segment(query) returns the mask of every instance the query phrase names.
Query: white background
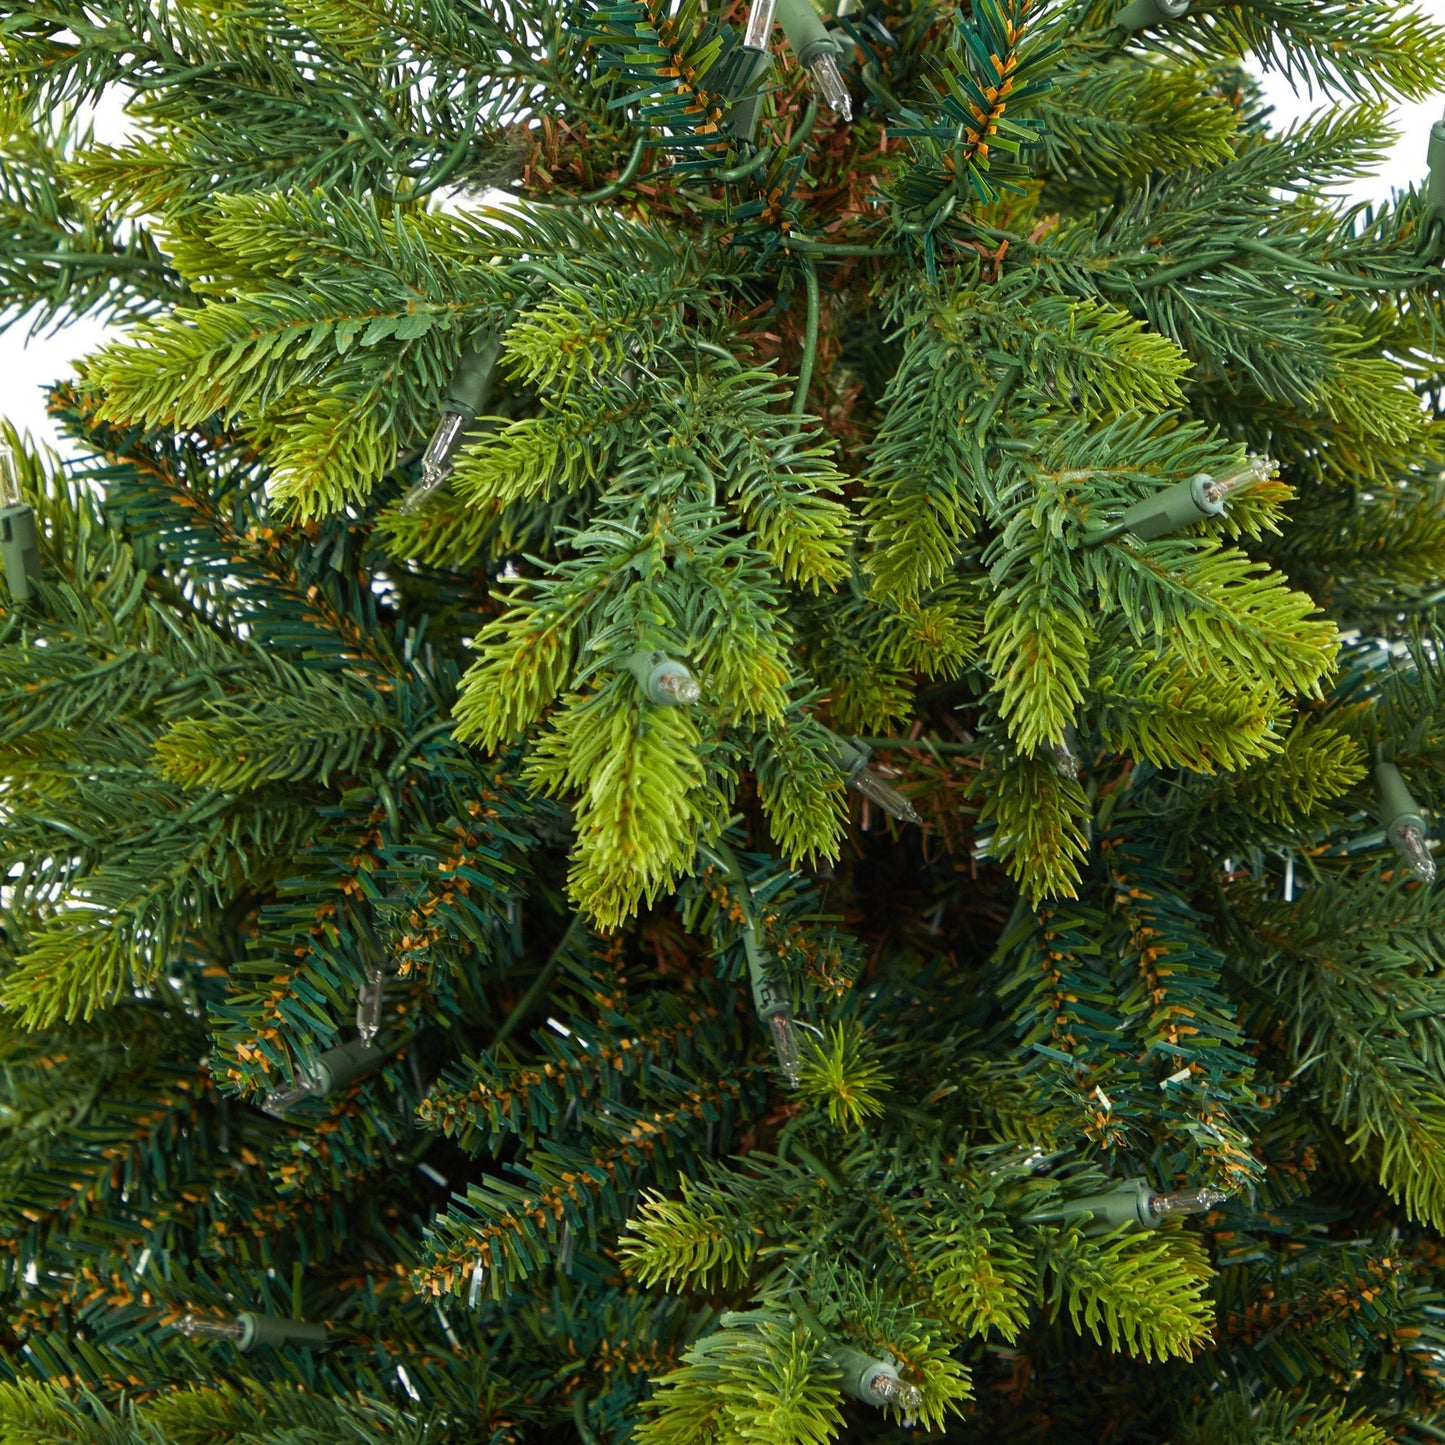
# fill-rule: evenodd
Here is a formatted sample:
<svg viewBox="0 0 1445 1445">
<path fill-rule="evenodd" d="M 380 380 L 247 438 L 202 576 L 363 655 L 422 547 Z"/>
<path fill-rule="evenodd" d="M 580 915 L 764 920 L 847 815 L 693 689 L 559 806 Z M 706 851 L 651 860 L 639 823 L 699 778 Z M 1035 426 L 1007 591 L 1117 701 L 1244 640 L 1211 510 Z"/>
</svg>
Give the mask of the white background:
<svg viewBox="0 0 1445 1445">
<path fill-rule="evenodd" d="M 107 335 L 105 327 L 86 319 L 51 334 L 29 335 L 29 319 L 22 319 L 0 333 L 0 412 L 38 441 L 56 445 L 59 439 L 44 411 L 43 387 L 69 373 L 69 363 L 95 349 Z M 1392 191 L 1423 180 L 1429 128 L 1445 107 L 1445 84 L 1440 96 L 1421 104 L 1401 107 L 1394 113 L 1393 124 L 1400 135 L 1383 166 L 1372 176 L 1341 192 L 1342 198 L 1353 201 L 1386 200 Z M 1324 104 L 1319 96 L 1295 95 L 1281 75 L 1264 74 L 1265 89 L 1279 126 L 1312 112 Z M 125 131 L 120 113 L 103 109 L 96 121 L 97 139 L 118 142 Z M 1445 0 L 1416 0 L 1417 6 L 1445 24 Z"/>
</svg>

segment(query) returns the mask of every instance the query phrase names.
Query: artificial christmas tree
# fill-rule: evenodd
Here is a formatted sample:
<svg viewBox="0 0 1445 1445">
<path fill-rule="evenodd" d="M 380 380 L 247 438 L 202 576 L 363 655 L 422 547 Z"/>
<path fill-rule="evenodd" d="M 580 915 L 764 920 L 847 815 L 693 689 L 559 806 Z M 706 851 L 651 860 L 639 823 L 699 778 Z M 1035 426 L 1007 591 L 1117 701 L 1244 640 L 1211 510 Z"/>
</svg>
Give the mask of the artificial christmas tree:
<svg viewBox="0 0 1445 1445">
<path fill-rule="evenodd" d="M 0 654 L 4 683 L 0 1442 L 642 1442 L 681 1445 L 923 1439 L 1360 1445 L 1445 1439 L 1445 1041 L 1431 829 L 1445 796 L 1441 227 L 1441 127 L 1421 141 L 1421 188 L 1377 210 L 1341 210 L 1330 191 L 1379 153 L 1382 97 L 1427 95 L 1442 70 L 1445 36 L 1408 9 L 1369 0 L 1055 6 L 1026 0 L 709 7 L 572 0 L 0 0 L 0 307 L 45 323 L 96 314 L 123 331 L 50 396 L 81 458 L 62 468 L 12 437 Z M 1338 103 L 1280 134 L 1241 62 L 1250 51 Z M 83 117 L 119 91 L 133 138 L 98 145 Z"/>
</svg>

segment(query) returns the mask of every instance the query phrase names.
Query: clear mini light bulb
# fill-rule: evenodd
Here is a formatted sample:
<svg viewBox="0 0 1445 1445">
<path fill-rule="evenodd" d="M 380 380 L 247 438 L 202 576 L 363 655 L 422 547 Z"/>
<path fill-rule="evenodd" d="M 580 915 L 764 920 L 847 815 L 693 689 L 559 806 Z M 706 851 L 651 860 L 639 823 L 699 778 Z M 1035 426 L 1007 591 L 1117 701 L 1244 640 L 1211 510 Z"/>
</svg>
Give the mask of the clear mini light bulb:
<svg viewBox="0 0 1445 1445">
<path fill-rule="evenodd" d="M 1207 1213 L 1217 1205 L 1227 1201 L 1228 1195 L 1208 1185 L 1192 1189 L 1154 1194 L 1149 1200 L 1148 1208 L 1151 1214 L 1158 1219 Z"/>
<path fill-rule="evenodd" d="M 880 1406 L 891 1403 L 906 1414 L 912 1414 L 921 1406 L 923 1398 L 921 1390 L 917 1386 L 904 1382 L 895 1375 L 880 1371 L 872 1379 L 869 1385 L 869 1392 Z"/>
<path fill-rule="evenodd" d="M 1117 1181 L 1104 1191 L 1083 1198 L 1060 1200 L 1024 1216 L 1025 1222 L 1068 1222 L 1088 1236 L 1098 1237 L 1120 1227 L 1136 1230 L 1156 1230 L 1165 1218 L 1206 1213 L 1227 1199 L 1227 1195 L 1209 1186 L 1176 1191 L 1158 1191 L 1142 1176 Z"/>
<path fill-rule="evenodd" d="M 19 471 L 18 460 L 11 446 L 4 438 L 0 438 L 0 507 L 7 508 L 25 505 Z"/>
<path fill-rule="evenodd" d="M 656 648 L 643 648 L 629 657 L 625 665 L 632 673 L 647 700 L 657 706 L 693 706 L 700 700 L 702 693 L 700 685 L 687 666 L 669 657 L 666 652 Z"/>
<path fill-rule="evenodd" d="M 460 413 L 444 412 L 430 439 L 422 458 L 420 479 L 407 493 L 400 506 L 400 512 L 409 514 L 417 510 L 421 504 L 444 484 L 451 470 L 451 460 L 463 431 L 470 418 Z"/>
<path fill-rule="evenodd" d="M 915 1386 L 900 1380 L 894 1357 L 877 1358 L 849 1346 L 841 1346 L 830 1351 L 832 1361 L 840 1373 L 839 1386 L 847 1395 L 878 1407 L 892 1405 L 908 1416 L 917 1411 L 923 1402 L 922 1392 Z"/>
<path fill-rule="evenodd" d="M 315 1096 L 319 1091 L 315 1080 L 307 1080 L 286 1088 L 275 1090 L 267 1094 L 260 1107 L 265 1112 L 280 1120 L 290 1108 L 304 1100 Z"/>
<path fill-rule="evenodd" d="M 768 46 L 776 9 L 776 0 L 754 0 L 748 19 L 743 41 L 744 47 L 754 50 L 765 50 Z"/>
<path fill-rule="evenodd" d="M 189 1311 L 175 1327 L 190 1338 L 200 1337 L 223 1340 L 233 1343 L 241 1353 L 246 1354 L 258 1347 L 276 1348 L 295 1347 L 314 1349 L 324 1347 L 328 1341 L 328 1330 L 323 1324 L 247 1311 L 231 1321 L 220 1321 L 202 1318 Z"/>
<path fill-rule="evenodd" d="M 1081 762 L 1070 746 L 1067 736 L 1065 739 L 1048 743 L 1045 748 L 1045 755 L 1054 771 L 1058 776 L 1071 781 L 1079 781 L 1081 777 Z"/>
<path fill-rule="evenodd" d="M 790 1087 L 798 1087 L 801 1081 L 801 1059 L 798 1033 L 794 1019 L 789 1011 L 781 1010 L 772 1014 L 767 1021 L 773 1041 L 778 1064 Z"/>
<path fill-rule="evenodd" d="M 846 122 L 851 122 L 852 116 L 851 98 L 842 77 L 835 55 L 829 51 L 821 51 L 811 59 L 808 67 L 828 106 Z"/>
<path fill-rule="evenodd" d="M 1397 829 L 1392 841 L 1398 853 L 1410 869 L 1424 882 L 1429 884 L 1434 882 L 1437 874 L 1436 864 L 1423 831 L 1413 824 L 1405 824 Z"/>
<path fill-rule="evenodd" d="M 334 1047 L 321 1054 L 310 1067 L 298 1072 L 295 1082 L 291 1087 L 276 1090 L 267 1095 L 261 1105 L 262 1110 L 282 1119 L 289 1108 L 305 1099 L 329 1096 L 385 1062 L 385 1054 L 373 1047 L 370 1040 L 360 1038 Z"/>
<path fill-rule="evenodd" d="M 479 347 L 464 351 L 439 403 L 440 417 L 422 457 L 420 478 L 405 496 L 400 507 L 401 513 L 411 513 L 444 484 L 452 469 L 453 457 L 464 432 L 475 420 L 490 394 L 493 375 L 501 352 L 500 342 L 494 338 Z"/>
<path fill-rule="evenodd" d="M 867 769 L 866 765 L 872 750 L 858 738 L 846 739 L 833 735 L 840 765 L 846 774 L 845 786 L 868 798 L 895 820 L 918 824 L 923 821 L 909 800 L 894 787 Z"/>
<path fill-rule="evenodd" d="M 921 824 L 922 819 L 909 800 L 890 784 L 865 768 L 852 775 L 847 782 L 848 787 L 868 798 L 895 820 Z"/>
<path fill-rule="evenodd" d="M 808 70 L 828 106 L 845 121 L 852 121 L 851 99 L 838 66 L 846 51 L 845 44 L 828 30 L 812 0 L 778 0 L 776 13 L 778 22 L 800 64 Z"/>
<path fill-rule="evenodd" d="M 701 699 L 701 687 L 693 675 L 680 670 L 659 673 L 653 684 L 653 688 L 665 698 L 667 705 L 682 706 L 691 706 Z"/>
<path fill-rule="evenodd" d="M 1201 490 L 1204 497 L 1210 504 L 1221 504 L 1229 499 L 1269 480 L 1275 466 L 1268 458 L 1250 454 L 1244 466 L 1224 476 L 1207 478 L 1202 485 Z"/>
<path fill-rule="evenodd" d="M 41 579 L 40 553 L 34 512 L 24 499 L 18 458 L 8 442 L 0 438 L 0 558 L 11 599 L 20 604 L 32 598 L 35 583 Z"/>
<path fill-rule="evenodd" d="M 217 1320 L 200 1317 L 188 1311 L 173 1328 L 188 1338 L 208 1338 L 239 1342 L 244 1338 L 247 1332 L 244 1323 L 239 1320 Z"/>
<path fill-rule="evenodd" d="M 1117 523 L 1085 531 L 1079 539 L 1083 546 L 1096 546 L 1129 533 L 1138 541 L 1150 541 L 1224 513 L 1228 500 L 1267 480 L 1274 474 L 1275 464 L 1269 458 L 1252 455 L 1237 469 L 1218 478 L 1202 472 L 1131 504 Z"/>
<path fill-rule="evenodd" d="M 374 968 L 368 971 L 367 981 L 358 994 L 355 1019 L 357 1033 L 362 1042 L 369 1045 L 374 1041 L 379 1031 L 382 1015 L 384 987 L 384 978 L 381 968 Z"/>
<path fill-rule="evenodd" d="M 1436 864 L 1429 848 L 1424 816 L 1412 797 L 1399 769 L 1393 763 L 1379 762 L 1374 769 L 1377 794 L 1377 808 L 1389 842 L 1409 868 L 1427 885 L 1433 883 L 1436 877 Z"/>
</svg>

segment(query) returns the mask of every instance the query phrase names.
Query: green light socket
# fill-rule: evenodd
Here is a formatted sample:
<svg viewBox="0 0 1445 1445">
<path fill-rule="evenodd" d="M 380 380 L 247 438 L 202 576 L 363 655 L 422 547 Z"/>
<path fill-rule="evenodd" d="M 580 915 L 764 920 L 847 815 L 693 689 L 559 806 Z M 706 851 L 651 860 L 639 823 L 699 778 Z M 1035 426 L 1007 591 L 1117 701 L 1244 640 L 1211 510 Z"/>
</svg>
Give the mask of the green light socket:
<svg viewBox="0 0 1445 1445">
<path fill-rule="evenodd" d="M 1185 481 L 1177 483 L 1135 503 L 1123 513 L 1119 527 L 1141 541 L 1153 540 L 1209 517 L 1218 515 L 1225 510 L 1225 500 L 1209 501 L 1204 489 L 1211 479 L 1207 474 L 1199 474 Z"/>
<path fill-rule="evenodd" d="M 697 701 L 698 691 L 696 681 L 688 668 L 659 649 L 642 649 L 627 659 L 625 665 L 633 675 L 647 700 L 658 706 L 677 706 Z"/>
<path fill-rule="evenodd" d="M 769 50 L 746 51 L 742 54 L 753 56 L 740 97 L 735 101 L 729 114 L 735 140 L 752 144 L 755 140 L 767 91 L 759 86 L 771 68 L 772 58 Z"/>
<path fill-rule="evenodd" d="M 22 503 L 0 509 L 0 559 L 3 563 L 8 590 L 13 601 L 19 603 L 28 602 L 33 594 L 33 584 L 41 578 L 40 556 L 34 513 L 30 506 Z"/>
<path fill-rule="evenodd" d="M 1160 1221 L 1149 1208 L 1156 1192 L 1147 1180 L 1141 1177 L 1121 1181 L 1102 1193 L 1060 1203 L 1025 1216 L 1027 1222 L 1076 1222 L 1079 1215 L 1091 1216 L 1081 1227 L 1082 1234 L 1093 1237 L 1106 1234 L 1122 1225 L 1128 1225 L 1135 1229 L 1157 1229 Z"/>
<path fill-rule="evenodd" d="M 314 1071 L 317 1093 L 324 1095 L 335 1093 L 364 1074 L 379 1066 L 385 1059 L 385 1053 L 371 1044 L 356 1039 L 325 1052 L 317 1060 Z"/>
<path fill-rule="evenodd" d="M 871 749 L 856 737 L 845 739 L 837 735 L 832 735 L 840 767 L 850 782 L 865 767 L 871 754 Z"/>
<path fill-rule="evenodd" d="M 1189 11 L 1191 0 L 1132 0 L 1116 15 L 1115 26 L 1130 33 L 1156 25 L 1180 18 Z"/>
<path fill-rule="evenodd" d="M 754 1004 L 759 1020 L 766 1021 L 779 1013 L 791 1013 L 791 999 L 786 988 L 772 977 L 768 959 L 759 941 L 753 924 L 749 921 L 743 925 L 742 935 Z"/>
<path fill-rule="evenodd" d="M 1427 151 L 1428 173 L 1424 186 L 1422 201 L 1422 208 L 1426 222 L 1445 221 L 1445 118 L 1435 122 L 1431 129 Z"/>
<path fill-rule="evenodd" d="M 275 1348 L 290 1345 L 310 1349 L 318 1348 L 326 1344 L 328 1335 L 324 1325 L 245 1311 L 238 1318 L 245 1331 L 236 1346 L 243 1354 L 259 1347 Z"/>
<path fill-rule="evenodd" d="M 473 420 L 489 399 L 495 370 L 501 353 L 501 339 L 493 338 L 480 347 L 465 349 L 438 405 L 441 411 L 464 416 L 469 420 Z"/>
<path fill-rule="evenodd" d="M 874 1382 L 880 1375 L 898 1379 L 896 1368 L 888 1362 L 877 1359 L 850 1347 L 839 1347 L 829 1350 L 830 1359 L 841 1372 L 840 1388 L 853 1398 L 876 1405 L 880 1402 L 872 1389 Z"/>
<path fill-rule="evenodd" d="M 775 21 L 781 26 L 791 48 L 802 66 L 809 67 L 820 54 L 827 52 L 840 60 L 844 54 L 844 48 L 829 32 L 811 0 L 777 0 Z"/>
<path fill-rule="evenodd" d="M 1412 796 L 1397 766 L 1391 763 L 1378 763 L 1374 769 L 1377 796 L 1378 816 L 1392 845 L 1397 842 L 1399 833 L 1407 827 L 1414 826 L 1422 836 L 1427 832 L 1424 816 Z"/>
</svg>

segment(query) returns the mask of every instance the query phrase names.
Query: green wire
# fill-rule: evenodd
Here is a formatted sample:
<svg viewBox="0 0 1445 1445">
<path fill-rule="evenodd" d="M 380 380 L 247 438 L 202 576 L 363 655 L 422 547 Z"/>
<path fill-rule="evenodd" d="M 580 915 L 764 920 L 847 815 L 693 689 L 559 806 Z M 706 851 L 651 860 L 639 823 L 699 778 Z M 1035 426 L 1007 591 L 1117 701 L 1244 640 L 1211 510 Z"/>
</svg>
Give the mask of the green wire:
<svg viewBox="0 0 1445 1445">
<path fill-rule="evenodd" d="M 787 143 L 786 148 L 786 153 L 792 153 L 809 138 L 815 126 L 820 111 L 816 99 L 809 98 L 802 121 Z"/>
<path fill-rule="evenodd" d="M 399 194 L 394 188 L 379 186 L 373 189 L 384 199 L 396 204 L 413 203 L 427 197 L 450 179 L 460 166 L 472 142 L 477 116 L 475 112 L 471 121 L 464 128 L 434 176 L 403 194 Z M 392 155 L 378 140 L 355 102 L 346 101 L 344 106 L 365 142 L 377 157 L 390 165 Z M 407 179 L 415 179 L 408 174 Z"/>
<path fill-rule="evenodd" d="M 901 114 L 904 108 L 903 104 L 883 82 L 879 75 L 876 61 L 870 60 L 861 67 L 860 77 L 865 85 L 872 94 L 884 101 L 893 114 Z"/>
<path fill-rule="evenodd" d="M 798 379 L 792 403 L 792 415 L 800 418 L 804 413 L 816 356 L 818 338 L 820 299 L 816 267 L 805 255 L 802 259 L 807 293 L 807 316 L 803 352 L 800 360 Z"/>
<path fill-rule="evenodd" d="M 547 195 L 540 198 L 544 203 L 563 206 L 596 204 L 613 198 L 633 182 L 641 169 L 649 138 L 645 131 L 637 140 L 624 167 L 615 180 L 597 190 L 577 195 Z"/>
<path fill-rule="evenodd" d="M 790 1291 L 787 1297 L 788 1304 L 809 1331 L 822 1342 L 830 1346 L 835 1342 L 802 1297 L 801 1290 Z"/>
<path fill-rule="evenodd" d="M 449 718 L 429 725 L 406 740 L 385 775 L 388 782 L 394 782 L 400 775 L 413 753 L 426 741 L 435 736 L 451 731 L 455 725 L 453 720 Z"/>
<path fill-rule="evenodd" d="M 513 1033 L 540 997 L 557 971 L 564 953 L 583 927 L 580 915 L 574 915 L 563 937 L 546 961 L 527 991 L 510 1012 L 488 1045 L 489 1051 L 495 1049 Z"/>
<path fill-rule="evenodd" d="M 829 1187 L 841 1195 L 844 1189 L 834 1172 L 811 1152 L 801 1145 L 794 1143 L 793 1150 L 799 1161 L 819 1175 Z"/>
<path fill-rule="evenodd" d="M 586 1410 L 587 1400 L 583 1393 L 579 1392 L 574 1396 L 573 1409 L 573 1420 L 580 1440 L 586 1445 L 597 1445 L 597 1438 L 586 1422 Z"/>
<path fill-rule="evenodd" d="M 776 152 L 771 147 L 760 147 L 753 157 L 732 167 L 712 173 L 709 179 L 725 183 L 733 183 L 745 179 L 766 165 Z M 819 112 L 817 102 L 810 98 L 802 121 L 784 148 L 784 154 L 792 153 L 807 140 L 815 126 Z"/>
<path fill-rule="evenodd" d="M 693 341 L 695 349 L 715 356 L 721 359 L 731 362 L 736 362 L 735 356 L 729 351 L 722 347 L 706 341 Z"/>
<path fill-rule="evenodd" d="M 909 220 L 895 217 L 895 224 L 898 229 L 908 234 L 926 234 L 944 222 L 952 212 L 956 204 L 957 197 L 949 192 L 945 192 L 929 206 L 919 220 Z"/>
<path fill-rule="evenodd" d="M 970 754 L 979 751 L 979 745 L 934 740 L 929 738 L 862 738 L 858 740 L 871 750 L 895 748 L 914 748 L 939 754 Z"/>
<path fill-rule="evenodd" d="M 766 166 L 774 154 L 773 148 L 761 147 L 752 158 L 735 166 L 713 173 L 711 179 L 728 184 L 742 180 Z"/>
<path fill-rule="evenodd" d="M 1079 539 L 1080 545 L 1087 547 L 1092 547 L 1117 538 L 1125 534 L 1129 529 L 1127 525 L 1121 522 L 1107 527 L 1085 532 Z"/>
<path fill-rule="evenodd" d="M 1303 257 L 1292 256 L 1288 253 L 1255 238 L 1244 238 L 1236 242 L 1237 249 L 1276 261 L 1301 273 L 1311 275 L 1328 284 L 1351 290 L 1378 290 L 1378 286 L 1362 277 L 1338 271 L 1333 268 Z"/>
<path fill-rule="evenodd" d="M 872 257 L 892 256 L 897 254 L 896 248 L 889 246 L 871 246 L 847 243 L 833 244 L 817 241 L 794 235 L 790 235 L 785 238 L 786 247 L 802 256 L 853 256 Z"/>
<path fill-rule="evenodd" d="M 566 280 L 555 271 L 539 262 L 531 261 L 519 261 L 512 264 L 506 268 L 511 273 L 532 274 L 545 280 L 550 284 L 565 290 L 568 284 Z"/>
</svg>

